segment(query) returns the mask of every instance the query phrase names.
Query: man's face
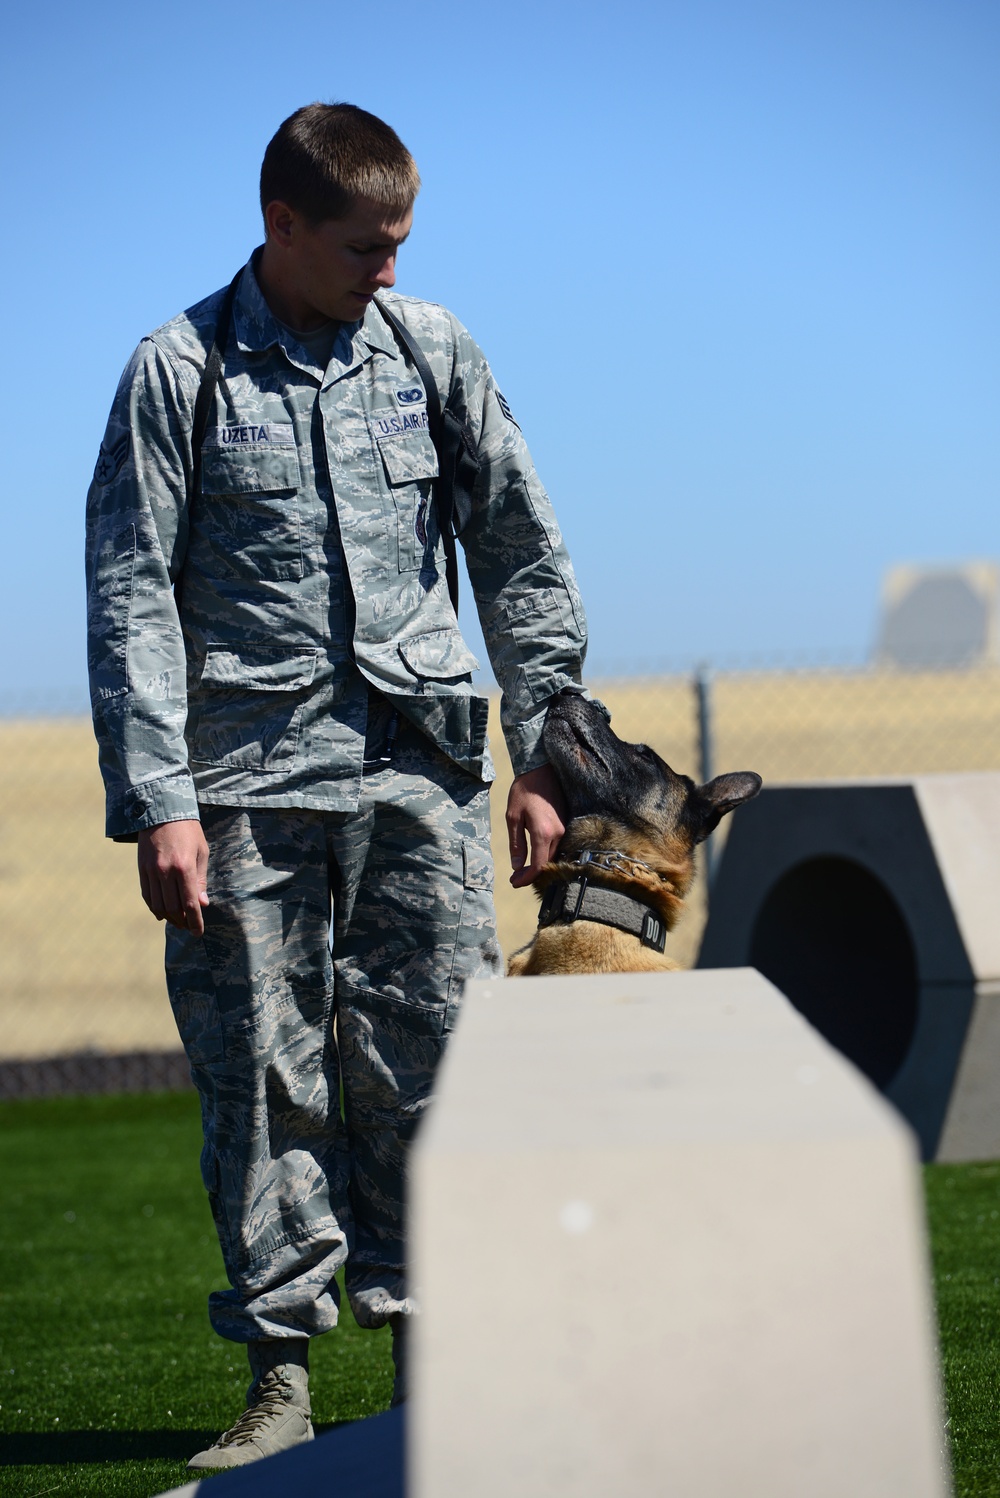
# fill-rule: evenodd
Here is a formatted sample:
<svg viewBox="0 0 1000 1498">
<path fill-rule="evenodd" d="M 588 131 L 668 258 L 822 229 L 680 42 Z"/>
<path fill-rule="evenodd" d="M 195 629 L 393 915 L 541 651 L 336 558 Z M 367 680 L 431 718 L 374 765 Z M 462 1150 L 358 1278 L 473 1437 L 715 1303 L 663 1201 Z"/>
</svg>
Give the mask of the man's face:
<svg viewBox="0 0 1000 1498">
<path fill-rule="evenodd" d="M 346 218 L 326 220 L 315 226 L 290 211 L 289 237 L 285 254 L 286 286 L 313 314 L 350 323 L 362 318 L 376 291 L 394 286 L 396 252 L 411 230 L 413 215 L 412 207 L 398 220 L 389 217 L 385 209 L 365 198 L 357 199 Z"/>
</svg>

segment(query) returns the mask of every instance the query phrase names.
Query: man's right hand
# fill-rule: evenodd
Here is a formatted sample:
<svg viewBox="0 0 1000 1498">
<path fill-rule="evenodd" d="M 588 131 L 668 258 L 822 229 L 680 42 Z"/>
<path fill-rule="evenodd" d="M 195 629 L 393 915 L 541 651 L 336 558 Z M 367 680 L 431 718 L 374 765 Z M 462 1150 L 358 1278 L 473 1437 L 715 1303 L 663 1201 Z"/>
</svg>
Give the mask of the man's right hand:
<svg viewBox="0 0 1000 1498">
<path fill-rule="evenodd" d="M 209 849 L 199 820 L 178 820 L 141 830 L 138 835 L 138 870 L 143 899 L 155 917 L 200 936 L 204 931 L 203 908 L 208 906 L 207 877 Z"/>
</svg>

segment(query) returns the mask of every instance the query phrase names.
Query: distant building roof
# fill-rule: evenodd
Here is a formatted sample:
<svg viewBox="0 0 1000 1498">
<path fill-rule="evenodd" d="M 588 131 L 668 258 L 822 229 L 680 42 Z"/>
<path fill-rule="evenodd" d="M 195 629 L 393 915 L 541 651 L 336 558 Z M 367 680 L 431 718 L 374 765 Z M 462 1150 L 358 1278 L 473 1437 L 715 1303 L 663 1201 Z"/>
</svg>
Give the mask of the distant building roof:
<svg viewBox="0 0 1000 1498">
<path fill-rule="evenodd" d="M 895 566 L 886 574 L 883 585 L 882 614 L 875 656 L 880 665 L 905 669 L 942 669 L 1000 662 L 1000 567 L 993 563 L 979 562 L 948 566 Z"/>
</svg>

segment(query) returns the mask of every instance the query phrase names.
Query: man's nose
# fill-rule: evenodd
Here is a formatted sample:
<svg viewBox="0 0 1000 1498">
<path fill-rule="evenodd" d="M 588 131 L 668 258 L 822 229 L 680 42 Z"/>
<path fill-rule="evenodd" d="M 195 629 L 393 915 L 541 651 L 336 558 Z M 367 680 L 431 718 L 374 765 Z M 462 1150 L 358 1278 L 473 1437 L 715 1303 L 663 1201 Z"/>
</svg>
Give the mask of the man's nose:
<svg viewBox="0 0 1000 1498">
<path fill-rule="evenodd" d="M 396 278 L 395 271 L 395 257 L 390 257 L 381 265 L 372 277 L 374 284 L 383 289 L 390 289 L 395 283 Z"/>
</svg>

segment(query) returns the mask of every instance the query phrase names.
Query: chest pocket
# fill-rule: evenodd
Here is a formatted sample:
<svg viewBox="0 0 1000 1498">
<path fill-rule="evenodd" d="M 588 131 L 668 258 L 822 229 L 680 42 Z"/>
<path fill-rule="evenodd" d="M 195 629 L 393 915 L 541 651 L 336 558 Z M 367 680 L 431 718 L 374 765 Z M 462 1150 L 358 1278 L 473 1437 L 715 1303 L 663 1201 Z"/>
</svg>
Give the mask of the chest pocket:
<svg viewBox="0 0 1000 1498">
<path fill-rule="evenodd" d="M 257 644 L 225 645 L 209 645 L 203 663 L 189 662 L 187 737 L 191 762 L 265 771 L 284 771 L 292 767 L 296 758 L 301 716 L 316 671 L 318 650 Z"/>
<path fill-rule="evenodd" d="M 238 573 L 268 580 L 299 580 L 303 573 L 299 495 L 299 466 L 295 449 L 248 446 L 233 448 L 207 447 L 203 448 L 201 493 L 207 508 L 206 520 L 211 528 L 213 542 Z"/>
<path fill-rule="evenodd" d="M 381 436 L 377 440 L 385 476 L 396 510 L 399 572 L 405 572 L 420 569 L 429 541 L 434 546 L 430 518 L 433 505 L 433 481 L 439 474 L 438 455 L 427 431 L 418 430 Z"/>
</svg>

